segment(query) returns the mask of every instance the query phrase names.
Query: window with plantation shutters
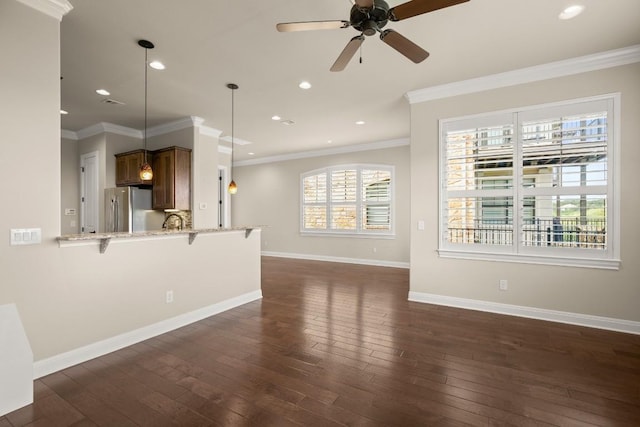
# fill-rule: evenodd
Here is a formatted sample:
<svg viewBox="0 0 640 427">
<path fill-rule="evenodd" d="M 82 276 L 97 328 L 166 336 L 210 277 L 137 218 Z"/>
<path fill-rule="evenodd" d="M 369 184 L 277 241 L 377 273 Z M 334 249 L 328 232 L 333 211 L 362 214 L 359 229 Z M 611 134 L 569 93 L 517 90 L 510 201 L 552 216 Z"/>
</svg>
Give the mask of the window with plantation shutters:
<svg viewBox="0 0 640 427">
<path fill-rule="evenodd" d="M 361 235 L 376 234 L 389 235 L 393 234 L 392 214 L 393 210 L 393 167 L 381 165 L 350 165 L 326 168 L 305 173 L 301 178 L 302 203 L 301 210 L 301 232 L 313 234 L 350 234 Z"/>
<path fill-rule="evenodd" d="M 613 168 L 615 155 L 614 114 L 619 99 L 616 95 L 441 121 L 441 147 L 440 254 L 444 256 L 617 268 L 619 242 Z"/>
</svg>

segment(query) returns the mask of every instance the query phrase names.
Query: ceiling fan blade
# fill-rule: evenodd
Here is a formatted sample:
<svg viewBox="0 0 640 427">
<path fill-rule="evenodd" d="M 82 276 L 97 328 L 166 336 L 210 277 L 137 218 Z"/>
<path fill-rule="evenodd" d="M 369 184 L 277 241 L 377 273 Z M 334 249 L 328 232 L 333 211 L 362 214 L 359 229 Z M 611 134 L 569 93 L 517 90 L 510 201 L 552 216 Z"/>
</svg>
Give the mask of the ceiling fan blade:
<svg viewBox="0 0 640 427">
<path fill-rule="evenodd" d="M 312 21 L 302 22 L 280 23 L 277 24 L 276 27 L 279 32 L 288 32 L 299 31 L 316 30 L 337 29 L 349 27 L 350 25 L 349 21 L 339 20 L 335 20 L 333 21 Z"/>
<path fill-rule="evenodd" d="M 359 35 L 352 38 L 345 47 L 333 65 L 330 69 L 330 71 L 335 72 L 343 70 L 359 48 L 365 38 L 363 35 Z"/>
<path fill-rule="evenodd" d="M 366 9 L 370 9 L 372 8 L 374 4 L 374 0 L 355 0 L 355 4 L 360 8 Z"/>
<path fill-rule="evenodd" d="M 415 63 L 419 63 L 426 59 L 429 55 L 429 53 L 414 43 L 397 32 L 389 29 L 388 29 L 381 32 L 380 39 L 387 44 L 396 50 Z"/>
<path fill-rule="evenodd" d="M 469 1 L 470 0 L 412 0 L 389 9 L 388 15 L 391 21 L 397 21 L 444 8 L 452 6 Z"/>
</svg>

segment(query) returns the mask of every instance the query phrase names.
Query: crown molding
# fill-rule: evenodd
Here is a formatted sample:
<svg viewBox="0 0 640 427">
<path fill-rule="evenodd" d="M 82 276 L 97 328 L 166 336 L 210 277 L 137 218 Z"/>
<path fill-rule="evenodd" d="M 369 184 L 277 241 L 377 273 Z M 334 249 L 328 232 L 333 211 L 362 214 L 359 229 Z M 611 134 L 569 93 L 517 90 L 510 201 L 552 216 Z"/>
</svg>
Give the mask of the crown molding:
<svg viewBox="0 0 640 427">
<path fill-rule="evenodd" d="M 73 9 L 73 6 L 66 0 L 17 0 L 21 3 L 25 4 L 25 5 L 61 21 L 63 17 Z"/>
<path fill-rule="evenodd" d="M 62 129 L 61 136 L 66 139 L 79 140 L 107 132 L 116 134 L 140 139 L 144 138 L 144 131 L 106 122 L 102 122 L 77 131 L 73 131 Z M 152 137 L 191 127 L 197 128 L 201 134 L 215 137 L 219 137 L 222 131 L 203 125 L 204 119 L 195 116 L 191 116 L 186 118 L 164 124 L 147 129 L 147 137 Z"/>
<path fill-rule="evenodd" d="M 180 130 L 192 127 L 197 127 L 204 120 L 195 116 L 190 116 L 178 120 L 160 125 L 153 127 L 147 129 L 147 137 L 151 137 L 166 134 L 171 132 Z"/>
<path fill-rule="evenodd" d="M 78 137 L 76 132 L 71 131 L 63 129 L 61 129 L 61 138 L 65 139 L 74 140 L 78 140 Z"/>
<path fill-rule="evenodd" d="M 407 138 L 398 139 L 361 144 L 336 147 L 325 149 L 308 151 L 254 159 L 234 162 L 233 166 L 246 166 L 270 163 L 316 157 L 373 150 L 399 147 L 402 146 L 408 146 L 411 141 Z"/>
<path fill-rule="evenodd" d="M 83 139 L 104 133 L 111 133 L 131 137 L 140 139 L 144 137 L 142 131 L 106 122 L 101 122 L 76 132 L 75 131 L 76 138 L 70 138 L 73 139 Z M 75 132 L 69 131 L 62 131 L 69 135 Z"/>
<path fill-rule="evenodd" d="M 233 144 L 243 146 L 252 144 L 252 142 L 238 138 L 233 137 Z M 232 140 L 230 136 L 228 135 L 221 138 L 220 139 L 231 144 Z"/>
<path fill-rule="evenodd" d="M 222 133 L 220 130 L 206 126 L 199 126 L 198 129 L 199 127 L 200 134 L 217 138 L 219 138 Z"/>
<path fill-rule="evenodd" d="M 231 148 L 226 146 L 220 145 L 218 147 L 218 152 L 224 154 L 228 154 L 229 156 L 232 152 Z"/>
<path fill-rule="evenodd" d="M 450 83 L 407 92 L 405 96 L 411 104 L 473 93 L 544 80 L 609 68 L 640 62 L 640 44 L 627 47 L 569 59 L 525 68 L 477 78 Z"/>
</svg>

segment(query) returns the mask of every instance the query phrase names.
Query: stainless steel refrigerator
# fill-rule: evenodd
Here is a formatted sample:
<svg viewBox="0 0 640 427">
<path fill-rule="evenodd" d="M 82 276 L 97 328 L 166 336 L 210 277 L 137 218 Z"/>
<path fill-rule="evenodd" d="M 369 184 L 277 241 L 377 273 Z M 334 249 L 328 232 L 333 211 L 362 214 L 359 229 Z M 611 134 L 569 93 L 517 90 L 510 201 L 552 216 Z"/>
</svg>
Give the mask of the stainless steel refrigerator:
<svg viewBox="0 0 640 427">
<path fill-rule="evenodd" d="M 156 211 L 152 210 L 152 190 L 148 189 L 142 189 L 135 187 L 117 187 L 105 189 L 105 232 L 137 232 L 155 230 L 161 230 L 164 219 L 164 213 L 161 211 Z"/>
</svg>

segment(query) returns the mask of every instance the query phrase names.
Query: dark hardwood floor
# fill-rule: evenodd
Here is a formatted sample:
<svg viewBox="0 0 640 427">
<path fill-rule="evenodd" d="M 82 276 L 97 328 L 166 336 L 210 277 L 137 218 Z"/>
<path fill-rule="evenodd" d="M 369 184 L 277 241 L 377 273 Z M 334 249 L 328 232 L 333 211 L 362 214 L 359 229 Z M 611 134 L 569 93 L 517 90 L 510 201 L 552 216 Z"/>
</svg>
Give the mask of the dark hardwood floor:
<svg viewBox="0 0 640 427">
<path fill-rule="evenodd" d="M 263 257 L 263 299 L 35 381 L 35 403 L 0 418 L 0 427 L 37 426 L 228 426 L 245 425 L 268 426 L 429 426 L 433 425 L 524 426 L 640 426 L 640 336 L 452 308 L 407 302 L 409 270 Z"/>
</svg>

